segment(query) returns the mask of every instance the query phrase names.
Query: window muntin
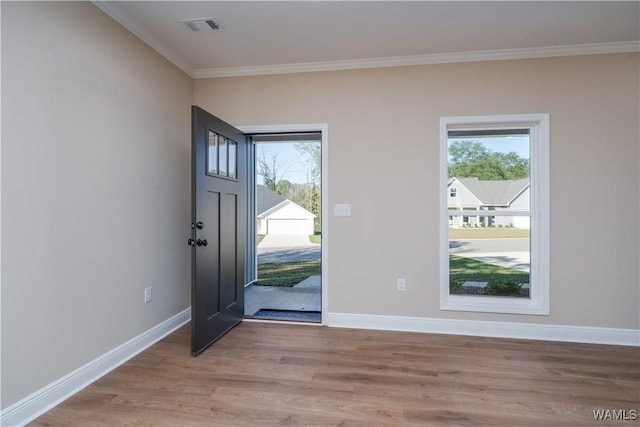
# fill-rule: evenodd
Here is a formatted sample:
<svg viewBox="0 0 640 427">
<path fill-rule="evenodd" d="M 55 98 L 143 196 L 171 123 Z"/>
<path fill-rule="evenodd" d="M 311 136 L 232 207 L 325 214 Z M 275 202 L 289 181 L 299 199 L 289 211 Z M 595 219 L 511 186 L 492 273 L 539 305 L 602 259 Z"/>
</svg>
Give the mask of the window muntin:
<svg viewBox="0 0 640 427">
<path fill-rule="evenodd" d="M 453 117 L 441 119 L 441 181 L 443 188 L 441 202 L 441 309 L 454 310 L 536 314 L 548 314 L 548 115 L 518 115 L 511 116 Z M 453 186 L 457 187 L 455 199 L 450 196 Z M 473 235 L 481 236 L 483 240 L 472 239 Z"/>
</svg>

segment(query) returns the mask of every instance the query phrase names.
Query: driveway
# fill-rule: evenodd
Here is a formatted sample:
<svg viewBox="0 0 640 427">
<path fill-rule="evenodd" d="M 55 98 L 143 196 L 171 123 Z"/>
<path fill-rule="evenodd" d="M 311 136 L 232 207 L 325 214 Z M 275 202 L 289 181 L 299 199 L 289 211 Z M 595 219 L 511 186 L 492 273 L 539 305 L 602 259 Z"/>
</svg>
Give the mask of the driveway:
<svg viewBox="0 0 640 427">
<path fill-rule="evenodd" d="M 257 246 L 258 263 L 277 262 L 290 262 L 312 260 L 320 259 L 321 255 L 321 245 L 310 243 L 308 236 L 300 235 L 267 235 Z"/>
<path fill-rule="evenodd" d="M 290 235 L 285 234 L 281 235 L 269 235 L 265 236 L 258 246 L 258 249 L 266 249 L 288 247 L 304 247 L 313 246 L 309 239 L 307 235 Z"/>
</svg>

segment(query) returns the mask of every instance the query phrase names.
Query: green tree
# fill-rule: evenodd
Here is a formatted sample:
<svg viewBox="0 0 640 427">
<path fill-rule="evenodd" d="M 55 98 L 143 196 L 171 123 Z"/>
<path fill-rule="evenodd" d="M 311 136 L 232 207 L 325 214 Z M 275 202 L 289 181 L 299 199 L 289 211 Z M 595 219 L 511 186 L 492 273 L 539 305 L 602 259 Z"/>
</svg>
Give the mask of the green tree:
<svg viewBox="0 0 640 427">
<path fill-rule="evenodd" d="M 287 197 L 289 194 L 292 186 L 291 182 L 285 179 L 281 179 L 276 186 L 276 192 L 282 196 Z"/>
<path fill-rule="evenodd" d="M 481 180 L 513 180 L 529 177 L 529 160 L 521 157 L 514 152 L 503 153 L 490 150 L 481 143 L 474 141 L 454 141 L 449 146 L 449 158 L 448 177 L 476 177 Z"/>
</svg>

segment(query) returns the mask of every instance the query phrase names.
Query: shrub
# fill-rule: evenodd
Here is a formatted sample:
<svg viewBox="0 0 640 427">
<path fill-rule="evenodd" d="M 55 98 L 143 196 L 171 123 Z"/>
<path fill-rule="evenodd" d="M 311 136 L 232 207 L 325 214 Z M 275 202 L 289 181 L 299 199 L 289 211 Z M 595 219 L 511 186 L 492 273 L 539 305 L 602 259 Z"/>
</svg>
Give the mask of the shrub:
<svg viewBox="0 0 640 427">
<path fill-rule="evenodd" d="M 457 280 L 453 279 L 455 280 L 450 280 L 450 294 L 461 294 L 464 292 L 463 285 L 464 281 L 462 280 Z"/>
<path fill-rule="evenodd" d="M 522 296 L 522 285 L 514 281 L 507 281 L 490 281 L 485 289 L 486 295 L 505 296 Z"/>
</svg>

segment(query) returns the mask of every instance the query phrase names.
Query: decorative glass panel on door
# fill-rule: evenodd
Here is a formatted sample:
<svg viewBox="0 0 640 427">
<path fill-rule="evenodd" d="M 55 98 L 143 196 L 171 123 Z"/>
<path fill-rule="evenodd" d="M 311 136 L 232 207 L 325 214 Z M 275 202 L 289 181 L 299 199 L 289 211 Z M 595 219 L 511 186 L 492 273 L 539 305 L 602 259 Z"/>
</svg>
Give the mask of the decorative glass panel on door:
<svg viewBox="0 0 640 427">
<path fill-rule="evenodd" d="M 218 142 L 219 150 L 219 166 L 218 175 L 223 176 L 227 176 L 227 158 L 228 156 L 227 151 L 227 147 L 228 141 L 226 137 L 219 136 Z"/>
<path fill-rule="evenodd" d="M 237 145 L 233 140 L 228 140 L 228 177 L 235 179 L 237 178 L 237 159 L 236 161 L 237 155 Z"/>
<path fill-rule="evenodd" d="M 208 131 L 207 154 L 207 175 L 218 175 L 218 134 L 212 131 Z"/>
</svg>

